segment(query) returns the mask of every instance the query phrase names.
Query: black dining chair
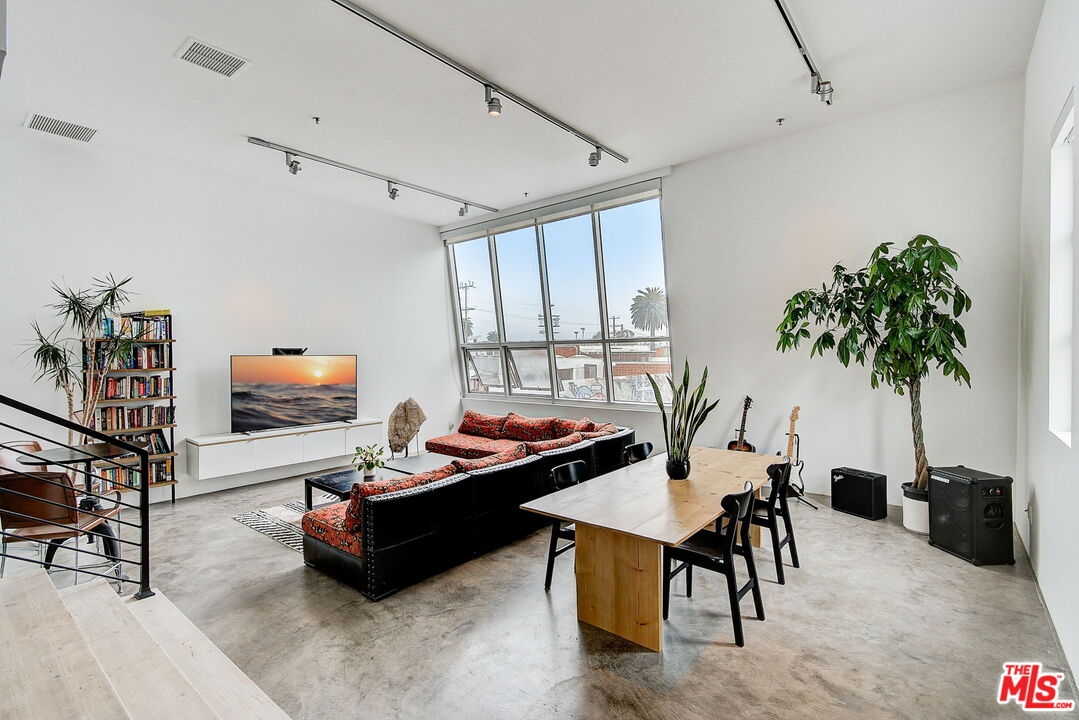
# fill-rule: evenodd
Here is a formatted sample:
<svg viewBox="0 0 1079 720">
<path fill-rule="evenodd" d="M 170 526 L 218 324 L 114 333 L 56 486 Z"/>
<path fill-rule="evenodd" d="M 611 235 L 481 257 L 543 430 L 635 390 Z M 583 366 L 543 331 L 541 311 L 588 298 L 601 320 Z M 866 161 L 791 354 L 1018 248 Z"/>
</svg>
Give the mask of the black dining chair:
<svg viewBox="0 0 1079 720">
<path fill-rule="evenodd" d="M 624 450 L 624 464 L 629 465 L 648 459 L 653 450 L 653 444 L 647 441 L 626 446 Z"/>
<path fill-rule="evenodd" d="M 552 579 L 554 563 L 556 557 L 571 549 L 575 546 L 575 529 L 572 522 L 563 526 L 563 521 L 557 519 L 552 522 L 551 529 L 551 536 L 547 561 L 545 584 L 545 590 L 550 590 Z M 576 461 L 556 466 L 549 471 L 553 486 L 556 491 L 576 485 L 588 479 L 587 464 L 583 461 Z M 571 541 L 559 549 L 557 543 L 560 539 Z"/>
<path fill-rule="evenodd" d="M 787 462 L 782 464 L 773 465 L 768 468 L 771 486 L 767 499 L 759 500 L 755 505 L 750 524 L 769 529 L 776 570 L 779 584 L 785 584 L 782 551 L 783 546 L 789 547 L 793 567 L 798 568 L 799 562 L 788 500 L 788 490 L 791 474 L 791 463 Z M 780 519 L 783 523 L 784 535 L 780 538 L 779 531 Z"/>
<path fill-rule="evenodd" d="M 671 579 L 684 569 L 687 574 L 687 598 L 692 595 L 691 574 L 694 566 L 720 573 L 726 577 L 736 644 L 740 647 L 745 645 L 740 610 L 740 600 L 747 592 L 752 592 L 757 618 L 764 621 L 765 616 L 759 582 L 756 571 L 750 539 L 750 517 L 755 499 L 752 485 L 748 483 L 744 492 L 725 496 L 721 502 L 726 515 L 717 520 L 717 529 L 700 531 L 679 546 L 663 548 L 663 618 L 667 620 L 669 613 Z M 747 567 L 748 581 L 739 587 L 734 560 L 735 554 L 743 556 Z M 672 570 L 671 561 L 680 563 Z"/>
</svg>

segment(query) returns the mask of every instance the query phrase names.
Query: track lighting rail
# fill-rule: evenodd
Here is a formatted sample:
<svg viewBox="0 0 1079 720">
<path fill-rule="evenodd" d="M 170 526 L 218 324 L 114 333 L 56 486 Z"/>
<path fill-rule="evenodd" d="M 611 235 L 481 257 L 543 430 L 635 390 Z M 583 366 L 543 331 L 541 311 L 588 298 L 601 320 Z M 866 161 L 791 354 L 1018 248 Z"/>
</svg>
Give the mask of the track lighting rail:
<svg viewBox="0 0 1079 720">
<path fill-rule="evenodd" d="M 511 101 L 599 150 L 624 163 L 629 163 L 629 158 L 604 144 L 595 138 L 572 126 L 469 67 L 450 57 L 360 6 L 350 0 L 331 0 L 332 2 L 380 28 L 485 87 L 489 105 L 491 92 Z"/>
<path fill-rule="evenodd" d="M 774 0 L 775 4 L 781 15 L 785 24 L 793 39 L 810 73 L 811 78 L 811 93 L 817 95 L 820 101 L 828 105 L 832 104 L 833 87 L 831 82 L 824 80 L 817 65 L 812 58 L 802 37 L 784 0 Z"/>
<path fill-rule="evenodd" d="M 394 190 L 398 187 L 406 188 L 455 202 L 459 204 L 464 208 L 473 207 L 479 208 L 492 212 L 498 212 L 498 209 L 419 185 L 407 182 L 372 171 L 275 143 L 254 137 L 247 137 L 249 143 L 280 152 L 285 153 L 287 160 L 289 155 L 309 160 L 352 172 L 386 182 L 390 190 Z M 293 172 L 291 163 L 288 168 L 294 175 L 298 170 L 298 163 L 296 166 L 297 170 Z"/>
</svg>

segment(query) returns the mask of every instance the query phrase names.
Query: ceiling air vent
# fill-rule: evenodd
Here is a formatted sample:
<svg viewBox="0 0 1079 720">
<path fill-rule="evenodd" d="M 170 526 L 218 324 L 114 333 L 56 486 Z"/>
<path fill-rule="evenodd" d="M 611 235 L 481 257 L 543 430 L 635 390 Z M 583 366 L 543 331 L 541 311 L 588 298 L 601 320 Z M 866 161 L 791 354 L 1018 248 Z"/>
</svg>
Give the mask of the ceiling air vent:
<svg viewBox="0 0 1079 720">
<path fill-rule="evenodd" d="M 68 138 L 85 142 L 90 141 L 96 133 L 95 129 L 34 113 L 30 113 L 25 123 L 25 127 Z"/>
<path fill-rule="evenodd" d="M 227 77 L 233 77 L 249 64 L 247 60 L 219 49 L 212 47 L 190 37 L 181 47 L 175 56 L 179 58 Z"/>
</svg>

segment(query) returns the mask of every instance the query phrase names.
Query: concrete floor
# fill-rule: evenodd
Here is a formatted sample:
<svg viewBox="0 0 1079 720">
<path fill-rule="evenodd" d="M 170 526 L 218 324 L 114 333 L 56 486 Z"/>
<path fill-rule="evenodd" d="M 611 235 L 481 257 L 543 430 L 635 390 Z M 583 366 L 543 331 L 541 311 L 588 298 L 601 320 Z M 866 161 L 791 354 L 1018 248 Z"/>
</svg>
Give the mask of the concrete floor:
<svg viewBox="0 0 1079 720">
<path fill-rule="evenodd" d="M 699 570 L 693 599 L 685 598 L 682 578 L 676 580 L 662 654 L 652 653 L 576 620 L 572 552 L 558 558 L 551 594 L 542 591 L 547 535 L 544 531 L 376 603 L 302 563 L 302 556 L 231 520 L 232 514 L 302 498 L 302 480 L 290 479 L 157 505 L 153 509 L 154 582 L 295 720 L 337 718 L 588 718 L 697 720 L 707 718 L 979 718 L 1020 716 L 1020 709 L 994 702 L 1002 662 L 1034 659 L 1065 670 L 1066 664 L 1024 555 L 1015 566 L 977 568 L 927 545 L 924 538 L 905 532 L 895 518 L 874 523 L 823 508 L 794 510 L 803 568 L 787 570 L 787 585 L 777 585 L 768 548 L 759 552 L 767 621 L 746 620 L 746 648 L 734 647 L 723 579 Z M 1073 683 L 1064 692 L 1075 698 Z"/>
</svg>

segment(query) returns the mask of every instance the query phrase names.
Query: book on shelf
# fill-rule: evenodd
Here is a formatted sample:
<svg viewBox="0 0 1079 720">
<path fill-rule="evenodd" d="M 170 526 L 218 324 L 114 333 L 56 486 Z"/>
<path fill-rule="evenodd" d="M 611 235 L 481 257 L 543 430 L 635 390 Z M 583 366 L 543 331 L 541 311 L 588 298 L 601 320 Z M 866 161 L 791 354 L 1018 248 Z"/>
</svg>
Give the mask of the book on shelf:
<svg viewBox="0 0 1079 720">
<path fill-rule="evenodd" d="M 152 399 L 172 395 L 172 381 L 170 377 L 157 375 L 149 376 L 133 376 L 122 377 L 106 377 L 103 383 L 94 388 L 101 390 L 101 399 L 106 400 L 129 399 L 137 399 L 141 398 Z"/>
<path fill-rule="evenodd" d="M 109 339 L 119 337 L 130 337 L 140 340 L 166 340 L 172 338 L 172 318 L 168 311 L 145 311 L 137 314 L 103 318 L 99 325 L 99 336 L 103 339 Z"/>
<path fill-rule="evenodd" d="M 171 452 L 169 443 L 163 430 L 159 429 L 154 430 L 117 435 L 115 437 L 120 440 L 138 442 L 147 442 L 148 446 L 147 450 L 153 455 L 159 455 Z M 126 458 L 135 457 L 135 453 L 131 453 L 124 456 Z"/>
<path fill-rule="evenodd" d="M 141 487 L 141 470 L 136 467 L 114 467 L 96 470 L 98 491 L 104 491 L 132 489 Z M 161 463 L 151 464 L 149 468 L 150 483 L 153 484 L 171 481 L 171 460 Z"/>
<path fill-rule="evenodd" d="M 132 348 L 131 352 L 117 358 L 112 369 L 166 369 L 171 367 L 172 357 L 172 347 L 166 343 L 161 345 L 143 345 Z M 106 357 L 100 356 L 95 358 L 98 369 L 103 369 Z M 89 367 L 89 352 L 84 350 L 84 367 Z"/>
<path fill-rule="evenodd" d="M 91 424 L 92 428 L 105 431 L 125 429 L 136 429 L 142 427 L 173 424 L 175 417 L 174 407 L 147 405 L 136 407 L 121 407 L 113 406 L 97 408 L 94 412 Z"/>
</svg>

